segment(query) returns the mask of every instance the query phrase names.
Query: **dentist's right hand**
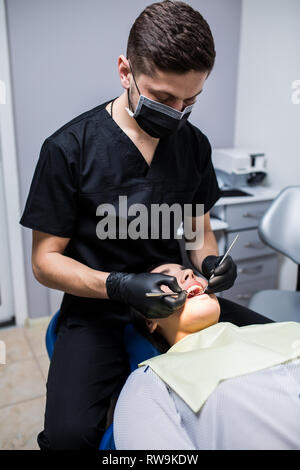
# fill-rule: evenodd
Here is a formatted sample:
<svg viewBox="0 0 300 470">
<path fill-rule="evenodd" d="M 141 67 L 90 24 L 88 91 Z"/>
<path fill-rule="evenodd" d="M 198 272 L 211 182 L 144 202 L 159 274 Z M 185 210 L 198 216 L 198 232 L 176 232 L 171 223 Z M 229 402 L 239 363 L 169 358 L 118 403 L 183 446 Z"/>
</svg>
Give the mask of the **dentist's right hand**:
<svg viewBox="0 0 300 470">
<path fill-rule="evenodd" d="M 123 302 L 135 308 L 147 318 L 164 318 L 178 311 L 185 303 L 187 292 L 179 287 L 176 277 L 157 273 L 125 273 L 113 271 L 109 275 L 106 280 L 106 286 L 107 294 L 110 299 Z M 159 287 L 161 284 L 166 285 L 174 292 L 180 293 L 178 296 L 146 297 L 147 292 L 155 293 L 158 292 L 164 292 Z"/>
</svg>

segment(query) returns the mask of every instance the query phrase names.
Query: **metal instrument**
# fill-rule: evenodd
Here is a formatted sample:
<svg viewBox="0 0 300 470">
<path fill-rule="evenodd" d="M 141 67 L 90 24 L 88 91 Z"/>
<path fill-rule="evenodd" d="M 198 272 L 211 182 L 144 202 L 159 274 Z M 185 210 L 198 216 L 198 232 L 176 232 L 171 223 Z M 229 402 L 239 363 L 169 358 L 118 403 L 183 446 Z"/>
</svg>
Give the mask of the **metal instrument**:
<svg viewBox="0 0 300 470">
<path fill-rule="evenodd" d="M 160 296 L 161 297 L 171 295 L 177 295 L 181 294 L 182 291 L 178 293 L 176 292 L 160 293 L 146 293 L 146 296 L 149 297 L 156 297 Z"/>
<path fill-rule="evenodd" d="M 219 263 L 215 268 L 221 265 L 221 264 L 225 259 L 228 255 L 230 251 L 235 243 L 239 235 L 238 233 L 234 239 L 226 252 L 222 258 Z M 210 277 L 208 281 L 208 282 L 215 277 L 214 272 Z M 208 283 L 207 286 L 206 286 L 201 294 L 204 294 L 208 287 Z"/>
</svg>

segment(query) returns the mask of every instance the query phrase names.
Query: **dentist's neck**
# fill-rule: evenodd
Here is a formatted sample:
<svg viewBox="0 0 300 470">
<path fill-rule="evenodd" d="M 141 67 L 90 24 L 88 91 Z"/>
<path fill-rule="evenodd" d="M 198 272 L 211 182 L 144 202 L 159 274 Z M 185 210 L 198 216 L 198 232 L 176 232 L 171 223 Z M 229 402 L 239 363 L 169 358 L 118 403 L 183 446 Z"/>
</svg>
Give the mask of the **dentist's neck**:
<svg viewBox="0 0 300 470">
<path fill-rule="evenodd" d="M 160 138 L 154 138 L 150 136 L 144 130 L 140 128 L 135 118 L 131 117 L 128 113 L 125 108 L 130 109 L 128 104 L 128 100 L 127 89 L 113 102 L 113 118 L 122 129 L 132 137 L 145 142 L 150 143 L 157 144 Z M 132 107 L 134 105 L 131 98 Z"/>
</svg>

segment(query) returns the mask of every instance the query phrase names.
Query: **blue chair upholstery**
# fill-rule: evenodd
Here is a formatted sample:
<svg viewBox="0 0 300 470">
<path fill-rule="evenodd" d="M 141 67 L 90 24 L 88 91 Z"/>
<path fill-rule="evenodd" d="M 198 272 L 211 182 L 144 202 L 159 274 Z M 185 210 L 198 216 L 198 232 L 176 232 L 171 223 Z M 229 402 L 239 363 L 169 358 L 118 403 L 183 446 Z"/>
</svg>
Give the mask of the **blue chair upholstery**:
<svg viewBox="0 0 300 470">
<path fill-rule="evenodd" d="M 147 339 L 137 332 L 133 325 L 129 323 L 124 329 L 124 341 L 125 347 L 129 360 L 131 373 L 137 368 L 139 363 L 152 357 L 159 355 L 160 353 Z M 59 314 L 58 310 L 52 318 L 48 326 L 46 333 L 46 347 L 50 361 L 52 356 L 56 339 L 55 330 Z M 113 435 L 113 422 L 106 430 L 102 437 L 99 448 L 99 450 L 116 450 Z"/>
<path fill-rule="evenodd" d="M 130 368 L 131 372 L 138 368 L 138 364 L 143 361 L 151 358 L 160 354 L 161 354 L 148 340 L 138 333 L 132 323 L 128 323 L 124 330 L 124 338 L 125 348 L 129 358 Z"/>
<path fill-rule="evenodd" d="M 59 309 L 54 315 L 51 320 L 48 326 L 46 333 L 46 347 L 48 354 L 50 361 L 51 359 L 53 354 L 54 346 L 56 339 L 56 337 L 55 330 L 59 314 Z"/>
</svg>

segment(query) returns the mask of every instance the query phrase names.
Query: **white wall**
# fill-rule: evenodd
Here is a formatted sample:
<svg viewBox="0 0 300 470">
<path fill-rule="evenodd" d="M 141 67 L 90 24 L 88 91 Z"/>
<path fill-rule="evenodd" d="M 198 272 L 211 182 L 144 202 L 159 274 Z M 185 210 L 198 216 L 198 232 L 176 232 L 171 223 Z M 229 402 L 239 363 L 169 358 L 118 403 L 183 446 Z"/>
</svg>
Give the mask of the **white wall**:
<svg viewBox="0 0 300 470">
<path fill-rule="evenodd" d="M 300 104 L 292 104 L 292 82 L 300 79 L 300 0 L 243 0 L 242 7 L 240 56 L 239 61 L 235 138 L 235 146 L 240 146 L 260 148 L 266 152 L 268 157 L 268 177 L 265 184 L 281 189 L 286 186 L 293 185 L 300 185 Z M 296 276 L 296 265 L 282 256 L 279 277 L 279 289 L 295 290 Z"/>
<path fill-rule="evenodd" d="M 1 274 L 2 301 L 1 310 L 4 305 L 4 310 L 1 314 L 2 319 L 10 318 L 14 313 L 17 325 L 23 325 L 27 315 L 27 302 L 22 237 L 21 228 L 19 224 L 20 205 L 19 200 L 19 181 L 17 167 L 17 162 L 13 113 L 13 108 L 11 84 L 11 77 L 9 57 L 9 50 L 7 38 L 6 17 L 6 13 L 4 0 L 0 0 L 0 76 L 1 88 L 5 83 L 5 94 L 1 93 L 0 116 L 0 139 L 1 177 L 0 181 L 2 197 L 0 230 L 2 231 L 0 238 L 1 247 L 0 268 Z"/>
</svg>

